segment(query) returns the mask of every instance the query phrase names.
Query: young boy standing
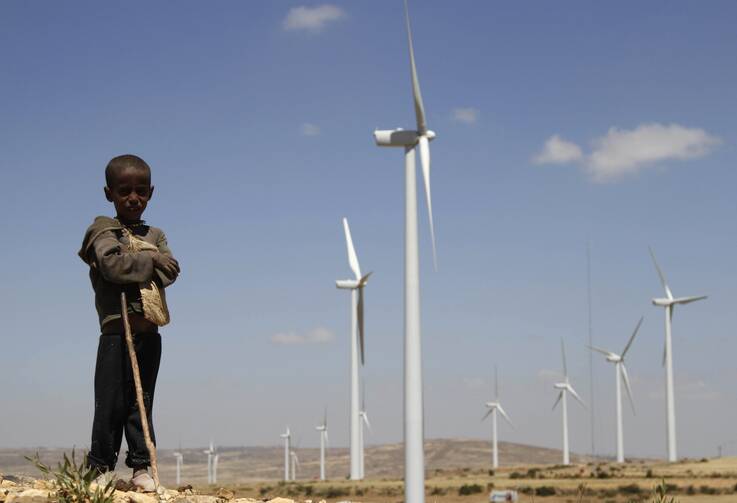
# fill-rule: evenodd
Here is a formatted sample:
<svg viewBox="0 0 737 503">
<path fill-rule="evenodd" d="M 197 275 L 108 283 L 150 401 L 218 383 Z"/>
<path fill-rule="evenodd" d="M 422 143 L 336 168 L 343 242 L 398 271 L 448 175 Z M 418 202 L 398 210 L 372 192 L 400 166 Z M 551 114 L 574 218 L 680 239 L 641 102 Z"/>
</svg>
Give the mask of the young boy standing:
<svg viewBox="0 0 737 503">
<path fill-rule="evenodd" d="M 137 406 L 131 366 L 126 344 L 121 314 L 120 294 L 126 292 L 128 314 L 139 366 L 150 432 L 155 443 L 152 415 L 153 398 L 161 354 L 161 339 L 157 328 L 168 323 L 169 315 L 163 290 L 175 281 L 180 271 L 179 264 L 172 254 L 163 231 L 148 225 L 141 218 L 153 194 L 150 167 L 139 156 L 123 155 L 112 159 L 105 169 L 106 185 L 104 190 L 107 200 L 114 204 L 116 218 L 98 216 L 87 230 L 79 255 L 90 267 L 89 275 L 95 294 L 95 303 L 101 327 L 94 380 L 95 397 L 91 447 L 86 462 L 103 473 L 114 470 L 124 432 L 128 446 L 126 465 L 133 469 L 132 483 L 145 491 L 155 491 L 153 478 L 149 474 L 150 458 L 144 439 L 141 417 Z"/>
</svg>

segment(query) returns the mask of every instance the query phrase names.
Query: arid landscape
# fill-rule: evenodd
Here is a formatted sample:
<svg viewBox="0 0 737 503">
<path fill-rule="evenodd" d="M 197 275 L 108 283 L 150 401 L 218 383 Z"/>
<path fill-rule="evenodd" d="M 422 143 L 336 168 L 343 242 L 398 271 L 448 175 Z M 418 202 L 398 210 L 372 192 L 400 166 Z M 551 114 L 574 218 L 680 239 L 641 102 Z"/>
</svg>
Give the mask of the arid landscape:
<svg viewBox="0 0 737 503">
<path fill-rule="evenodd" d="M 573 466 L 559 466 L 560 451 L 512 443 L 500 443 L 503 466 L 494 472 L 489 470 L 490 450 L 487 441 L 438 439 L 427 441 L 427 500 L 434 503 L 487 502 L 491 489 L 511 489 L 519 492 L 519 501 L 574 502 L 612 502 L 651 501 L 656 486 L 665 483 L 669 494 L 680 502 L 737 502 L 737 458 L 686 460 L 673 464 L 652 460 L 636 460 L 620 466 L 605 458 L 573 457 Z M 367 480 L 360 482 L 347 481 L 348 465 L 347 450 L 339 448 L 329 450 L 328 481 L 318 482 L 318 449 L 299 449 L 300 466 L 297 482 L 282 482 L 283 450 L 278 447 L 219 448 L 218 484 L 207 486 L 205 448 L 183 450 L 182 485 L 192 485 L 198 494 L 216 494 L 220 487 L 230 490 L 235 497 L 268 500 L 279 496 L 301 501 L 357 501 L 395 503 L 403 501 L 402 480 L 396 475 L 402 472 L 402 451 L 400 443 L 369 447 L 367 451 Z M 41 475 L 24 457 L 35 454 L 36 450 L 5 450 L 0 450 L 0 473 L 12 477 Z M 159 453 L 162 484 L 168 487 L 176 487 L 173 451 L 163 450 Z M 37 449 L 41 459 L 48 464 L 60 459 L 63 449 Z M 127 468 L 121 474 L 127 476 Z"/>
</svg>

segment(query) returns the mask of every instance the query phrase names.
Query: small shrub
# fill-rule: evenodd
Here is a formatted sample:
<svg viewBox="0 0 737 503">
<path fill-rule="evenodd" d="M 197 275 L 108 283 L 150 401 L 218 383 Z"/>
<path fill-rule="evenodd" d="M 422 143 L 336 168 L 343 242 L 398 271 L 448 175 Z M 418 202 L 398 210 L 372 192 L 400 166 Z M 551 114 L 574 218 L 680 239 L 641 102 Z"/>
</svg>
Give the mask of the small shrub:
<svg viewBox="0 0 737 503">
<path fill-rule="evenodd" d="M 693 485 L 689 485 L 686 490 L 686 494 L 689 495 L 695 495 L 696 493 L 695 487 Z"/>
<path fill-rule="evenodd" d="M 354 494 L 357 496 L 364 496 L 365 494 L 365 489 L 361 487 L 355 487 L 354 490 Z"/>
<path fill-rule="evenodd" d="M 430 494 L 430 495 L 435 496 L 443 496 L 447 494 L 447 489 L 439 487 L 436 486 L 431 489 Z"/>
<path fill-rule="evenodd" d="M 509 476 L 510 479 L 520 479 L 524 477 L 522 473 L 518 472 L 514 471 L 516 472 L 511 472 Z"/>
<path fill-rule="evenodd" d="M 457 493 L 461 496 L 465 496 L 469 495 L 476 494 L 483 492 L 483 487 L 478 484 L 465 484 L 460 486 Z"/>
<path fill-rule="evenodd" d="M 712 495 L 716 495 L 719 494 L 719 490 L 716 488 L 709 486 L 703 485 L 699 488 L 699 492 L 702 494 Z"/>
<path fill-rule="evenodd" d="M 622 494 L 639 494 L 642 492 L 642 488 L 639 485 L 635 484 L 631 484 L 627 485 L 622 485 L 618 487 L 618 492 Z"/>
<path fill-rule="evenodd" d="M 113 503 L 114 480 L 110 481 L 105 487 L 98 487 L 93 491 L 90 486 L 100 473 L 96 468 L 88 467 L 86 454 L 81 462 L 77 464 L 74 450 L 72 450 L 71 459 L 64 453 L 62 462 L 54 469 L 42 463 L 38 454 L 33 457 L 26 457 L 26 459 L 35 465 L 43 474 L 54 478 L 56 485 L 56 490 L 51 498 L 59 503 L 75 503 L 79 502 L 92 503 Z"/>
<path fill-rule="evenodd" d="M 551 486 L 540 486 L 535 489 L 535 495 L 538 496 L 553 496 L 557 493 L 556 492 L 555 488 Z"/>
<path fill-rule="evenodd" d="M 492 477 L 496 476 L 495 475 L 495 470 L 491 469 L 492 470 L 488 470 L 488 475 Z"/>
<path fill-rule="evenodd" d="M 263 496 L 267 495 L 271 490 L 272 492 L 273 487 L 269 486 L 264 486 L 259 489 L 259 495 L 263 497 Z"/>
<path fill-rule="evenodd" d="M 522 486 L 517 489 L 518 492 L 526 495 L 530 495 L 534 493 L 534 491 L 532 487 L 528 486 Z"/>
<path fill-rule="evenodd" d="M 537 478 L 539 471 L 539 469 L 537 468 L 529 468 L 527 472 L 527 478 L 533 479 Z"/>
<path fill-rule="evenodd" d="M 654 474 L 652 469 L 649 469 L 646 471 L 645 478 L 653 478 Z"/>
</svg>

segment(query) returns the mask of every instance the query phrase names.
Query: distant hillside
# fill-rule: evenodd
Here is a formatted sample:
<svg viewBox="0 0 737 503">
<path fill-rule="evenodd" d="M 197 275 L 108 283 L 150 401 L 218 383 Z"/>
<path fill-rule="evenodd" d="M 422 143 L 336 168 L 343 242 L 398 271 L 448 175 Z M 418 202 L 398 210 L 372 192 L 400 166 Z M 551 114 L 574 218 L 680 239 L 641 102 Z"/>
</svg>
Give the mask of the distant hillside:
<svg viewBox="0 0 737 503">
<path fill-rule="evenodd" d="M 251 447 L 237 448 L 219 447 L 218 482 L 229 484 L 257 480 L 281 479 L 283 475 L 283 447 Z M 469 469 L 490 469 L 491 449 L 488 441 L 459 439 L 432 439 L 425 442 L 427 471 Z M 401 478 L 403 471 L 403 447 L 401 443 L 366 447 L 366 478 Z M 561 452 L 558 450 L 500 441 L 500 461 L 503 466 L 556 464 L 561 462 Z M 36 449 L 0 449 L 0 473 L 19 475 L 38 475 L 35 470 L 22 456 L 35 454 Z M 194 449 L 183 449 L 184 463 L 183 478 L 190 483 L 203 484 L 207 479 L 205 446 Z M 338 479 L 345 478 L 349 472 L 348 450 L 344 448 L 330 448 L 327 455 L 327 470 L 329 478 Z M 319 449 L 313 448 L 296 449 L 300 462 L 299 479 L 313 479 L 319 476 Z M 162 483 L 173 484 L 175 466 L 172 450 L 160 450 L 159 461 Z M 63 449 L 42 449 L 38 450 L 43 461 L 55 463 L 61 456 Z M 121 454 L 118 470 L 127 473 Z M 572 455 L 572 462 L 584 461 L 589 458 Z"/>
</svg>

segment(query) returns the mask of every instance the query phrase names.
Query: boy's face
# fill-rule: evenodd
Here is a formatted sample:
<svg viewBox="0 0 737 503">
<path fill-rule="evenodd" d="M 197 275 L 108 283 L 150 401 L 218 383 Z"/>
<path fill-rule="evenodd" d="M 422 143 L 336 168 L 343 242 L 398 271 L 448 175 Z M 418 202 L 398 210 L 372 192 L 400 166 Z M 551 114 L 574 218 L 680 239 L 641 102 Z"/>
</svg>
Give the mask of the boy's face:
<svg viewBox="0 0 737 503">
<path fill-rule="evenodd" d="M 134 167 L 126 167 L 117 173 L 113 181 L 112 187 L 105 187 L 105 193 L 107 200 L 113 203 L 119 218 L 124 221 L 139 221 L 149 201 L 153 195 L 154 187 L 150 185 L 150 174 L 145 170 Z"/>
</svg>

